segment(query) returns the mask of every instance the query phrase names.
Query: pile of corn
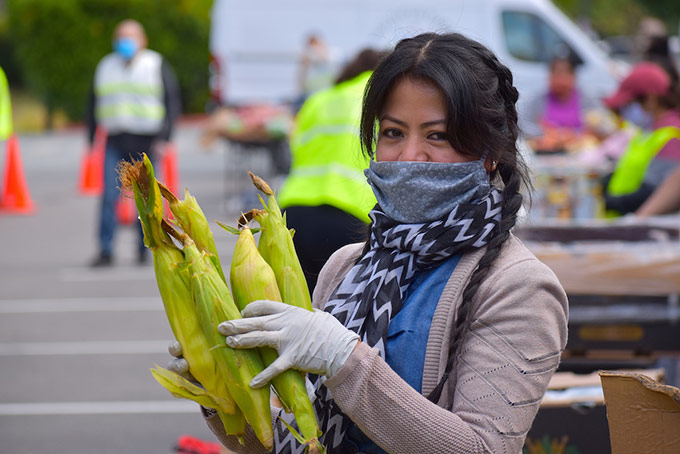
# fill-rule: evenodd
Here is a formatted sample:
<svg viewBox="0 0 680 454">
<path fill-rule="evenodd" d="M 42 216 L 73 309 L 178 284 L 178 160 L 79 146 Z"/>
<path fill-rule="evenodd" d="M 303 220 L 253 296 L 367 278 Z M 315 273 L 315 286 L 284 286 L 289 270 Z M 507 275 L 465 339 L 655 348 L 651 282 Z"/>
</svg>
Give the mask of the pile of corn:
<svg viewBox="0 0 680 454">
<path fill-rule="evenodd" d="M 292 243 L 292 233 L 288 229 L 272 192 L 264 182 L 251 174 L 255 185 L 268 196 L 268 203 L 263 202 L 265 210 L 252 210 L 239 221 L 239 229 L 222 226 L 239 235 L 234 251 L 230 272 L 231 294 L 219 259 L 210 227 L 196 200 L 187 192 L 181 201 L 156 179 L 151 162 L 145 155 L 143 161 L 122 164 L 119 173 L 123 188 L 133 193 L 143 230 L 145 245 L 152 250 L 156 279 L 169 323 L 198 385 L 175 373 L 157 366 L 152 371 L 153 376 L 176 397 L 190 399 L 217 411 L 227 434 L 235 436 L 242 442 L 247 423 L 267 450 L 274 448 L 270 388 L 251 389 L 249 385 L 251 379 L 277 358 L 276 350 L 269 348 L 244 350 L 227 347 L 224 336 L 217 332 L 217 325 L 223 321 L 241 318 L 240 310 L 252 301 L 266 299 L 284 302 L 312 310 L 309 292 Z M 300 433 L 293 433 L 311 454 L 325 451 L 317 439 L 321 434 L 306 390 L 304 373 L 289 369 L 272 380 L 272 387 L 285 411 L 293 413 Z M 248 223 L 254 218 L 260 225 L 259 249 Z M 174 220 L 164 218 L 163 198 L 167 201 Z"/>
</svg>

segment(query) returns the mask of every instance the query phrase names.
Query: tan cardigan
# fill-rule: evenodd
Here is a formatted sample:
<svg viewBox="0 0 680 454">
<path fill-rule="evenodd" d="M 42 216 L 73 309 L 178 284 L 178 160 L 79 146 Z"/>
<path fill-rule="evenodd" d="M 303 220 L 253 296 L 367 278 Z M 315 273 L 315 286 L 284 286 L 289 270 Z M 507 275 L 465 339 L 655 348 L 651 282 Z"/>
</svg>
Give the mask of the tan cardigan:
<svg viewBox="0 0 680 454">
<path fill-rule="evenodd" d="M 436 406 L 425 398 L 436 385 L 443 372 L 448 356 L 449 336 L 464 289 L 484 250 L 465 254 L 457 265 L 444 289 L 434 314 L 427 343 L 421 395 L 400 378 L 375 351 L 362 342 L 336 375 L 325 381 L 335 401 L 363 432 L 389 453 L 399 454 L 428 453 L 519 453 L 566 343 L 568 309 L 567 298 L 554 273 L 537 259 L 517 238 L 511 236 L 475 295 L 470 328 L 465 338 L 460 359 Z M 321 271 L 313 297 L 314 307 L 322 308 L 333 291 L 359 257 L 362 244 L 343 247 L 333 255 Z M 229 448 L 243 453 L 264 453 L 264 449 L 249 430 L 246 437 L 247 450 L 230 437 L 226 437 L 216 416 L 207 421 L 220 440 Z"/>
</svg>

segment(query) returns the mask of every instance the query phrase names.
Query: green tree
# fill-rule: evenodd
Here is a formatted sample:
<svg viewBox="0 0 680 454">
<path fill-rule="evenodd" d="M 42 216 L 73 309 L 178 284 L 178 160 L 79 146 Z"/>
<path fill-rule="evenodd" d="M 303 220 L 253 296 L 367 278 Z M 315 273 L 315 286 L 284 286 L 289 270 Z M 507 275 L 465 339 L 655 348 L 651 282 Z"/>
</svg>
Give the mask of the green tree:
<svg viewBox="0 0 680 454">
<path fill-rule="evenodd" d="M 589 18 L 594 29 L 603 36 L 626 35 L 632 35 L 637 32 L 640 20 L 646 16 L 652 16 L 663 20 L 666 24 L 669 34 L 677 34 L 680 20 L 680 8 L 678 8 L 678 0 L 554 0 L 555 4 L 568 15 L 573 18 L 584 17 Z"/>
<path fill-rule="evenodd" d="M 679 27 L 680 25 L 680 6 L 677 0 L 637 0 L 651 15 L 664 21 L 667 27 L 668 33 L 671 35 L 680 33 Z"/>
<path fill-rule="evenodd" d="M 637 29 L 640 19 L 647 13 L 637 0 L 594 0 L 590 1 L 582 0 L 555 0 L 554 3 L 568 15 L 573 18 L 578 18 L 585 17 L 589 19 L 594 29 L 602 36 L 629 35 L 633 34 Z"/>
<path fill-rule="evenodd" d="M 11 86 L 15 87 L 19 86 L 22 80 L 21 70 L 16 58 L 15 51 L 10 35 L 9 20 L 6 14 L 0 6 L 0 65 L 3 69 Z"/>
<path fill-rule="evenodd" d="M 185 112 L 201 112 L 209 96 L 208 79 L 209 52 L 208 44 L 210 0 L 9 0 L 8 7 L 11 38 L 26 86 L 44 101 L 49 111 L 61 108 L 74 120 L 82 119 L 95 68 L 100 59 L 111 51 L 113 31 L 118 22 L 126 18 L 133 18 L 144 24 L 149 40 L 149 47 L 160 52 L 169 61 L 176 73 L 180 84 Z"/>
</svg>

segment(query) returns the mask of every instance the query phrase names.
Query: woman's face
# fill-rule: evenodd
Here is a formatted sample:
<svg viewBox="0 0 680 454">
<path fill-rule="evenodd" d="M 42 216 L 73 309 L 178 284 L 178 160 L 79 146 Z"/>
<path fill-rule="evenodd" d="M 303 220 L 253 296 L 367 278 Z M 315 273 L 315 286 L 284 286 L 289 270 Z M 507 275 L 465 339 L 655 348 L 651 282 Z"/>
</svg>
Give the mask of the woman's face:
<svg viewBox="0 0 680 454">
<path fill-rule="evenodd" d="M 413 161 L 451 163 L 471 161 L 479 158 L 461 154 L 452 147 L 447 138 L 446 123 L 447 125 L 446 107 L 443 95 L 439 88 L 431 83 L 404 78 L 395 85 L 391 90 L 379 119 L 379 132 L 376 150 L 376 160 L 381 161 Z"/>
<path fill-rule="evenodd" d="M 566 98 L 571 95 L 575 85 L 575 76 L 569 63 L 564 61 L 557 61 L 553 63 L 553 67 L 551 70 L 549 78 L 549 88 L 552 93 L 561 98 Z"/>
</svg>

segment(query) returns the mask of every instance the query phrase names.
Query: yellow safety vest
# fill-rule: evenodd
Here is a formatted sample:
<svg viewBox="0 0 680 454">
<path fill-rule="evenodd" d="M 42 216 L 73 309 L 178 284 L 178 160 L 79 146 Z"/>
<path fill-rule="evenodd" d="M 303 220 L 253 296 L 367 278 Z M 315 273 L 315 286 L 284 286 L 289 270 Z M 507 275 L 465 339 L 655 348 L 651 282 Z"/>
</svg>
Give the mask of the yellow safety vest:
<svg viewBox="0 0 680 454">
<path fill-rule="evenodd" d="M 0 140 L 6 140 L 11 135 L 13 130 L 12 123 L 10 94 L 8 82 L 5 74 L 2 68 L 0 66 Z"/>
<path fill-rule="evenodd" d="M 162 78 L 162 57 L 157 53 L 148 49 L 142 49 L 129 64 L 116 54 L 111 54 L 103 58 L 96 69 L 94 83 L 94 89 L 96 97 L 96 108 L 95 113 L 98 124 L 102 125 L 110 134 L 127 133 L 146 135 L 154 135 L 161 131 L 166 112 L 164 101 L 164 88 Z"/>
<path fill-rule="evenodd" d="M 310 96 L 304 104 L 297 116 L 295 127 L 290 139 L 291 153 L 291 170 L 278 195 L 279 202 L 282 207 L 330 205 L 338 208 L 364 221 L 369 222 L 368 214 L 377 202 L 363 172 L 368 166 L 370 160 L 361 151 L 359 128 L 364 88 L 370 76 L 370 72 L 365 72 L 354 78 Z"/>
<path fill-rule="evenodd" d="M 680 139 L 680 129 L 672 126 L 666 126 L 658 129 L 650 133 L 645 133 L 641 132 L 633 136 L 630 140 L 626 150 L 620 159 L 610 180 L 606 191 L 613 196 L 620 196 L 633 193 L 639 189 L 644 179 L 648 167 L 651 162 L 664 146 L 667 143 L 674 138 Z"/>
</svg>

